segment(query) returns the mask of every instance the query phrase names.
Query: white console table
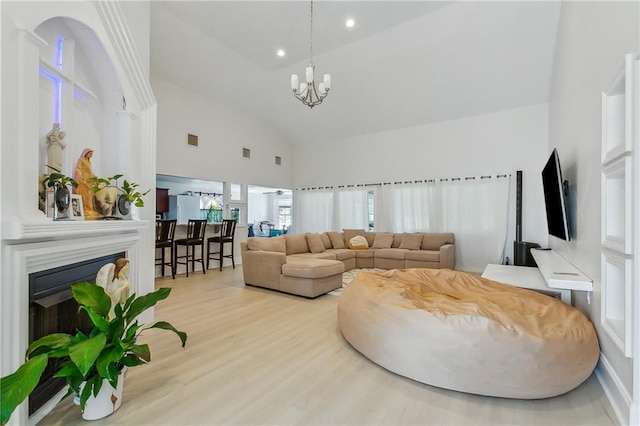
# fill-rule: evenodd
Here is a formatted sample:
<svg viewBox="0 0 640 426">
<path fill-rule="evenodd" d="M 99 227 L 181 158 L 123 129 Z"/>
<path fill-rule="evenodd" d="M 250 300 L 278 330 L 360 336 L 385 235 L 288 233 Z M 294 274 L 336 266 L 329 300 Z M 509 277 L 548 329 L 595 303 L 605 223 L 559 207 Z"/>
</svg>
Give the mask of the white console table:
<svg viewBox="0 0 640 426">
<path fill-rule="evenodd" d="M 560 293 L 562 302 L 571 305 L 571 290 L 587 291 L 587 302 L 590 303 L 590 293 L 593 289 L 593 281 L 558 254 L 551 250 L 531 249 L 532 254 L 539 268 L 491 264 L 487 266 L 481 277 L 522 288 L 551 293 Z"/>
<path fill-rule="evenodd" d="M 543 276 L 540 272 L 538 268 L 532 267 L 493 264 L 488 264 L 481 277 L 488 279 L 517 287 L 522 288 L 529 289 L 542 292 L 546 294 L 555 295 L 559 294 L 562 302 L 571 306 L 571 291 L 566 289 L 555 289 L 548 286 Z"/>
</svg>

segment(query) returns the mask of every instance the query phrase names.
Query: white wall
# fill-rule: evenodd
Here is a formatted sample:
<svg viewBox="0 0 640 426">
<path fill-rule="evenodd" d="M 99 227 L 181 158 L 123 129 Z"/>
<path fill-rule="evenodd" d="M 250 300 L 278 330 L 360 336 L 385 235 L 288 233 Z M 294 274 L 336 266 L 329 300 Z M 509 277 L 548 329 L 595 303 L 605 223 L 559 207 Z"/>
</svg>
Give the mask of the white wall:
<svg viewBox="0 0 640 426">
<path fill-rule="evenodd" d="M 618 3 L 612 2 L 564 2 L 562 7 L 550 97 L 549 134 L 549 149 L 555 146 L 559 151 L 564 176 L 570 183 L 571 191 L 575 196 L 575 238 L 569 243 L 550 237 L 551 246 L 594 280 L 592 303 L 588 306 L 584 292 L 574 292 L 577 306 L 589 315 L 598 332 L 602 356 L 598 369 L 601 381 L 622 423 L 628 423 L 630 398 L 638 399 L 633 390 L 633 376 L 640 373 L 633 370 L 632 360 L 625 357 L 600 326 L 600 239 L 601 91 L 622 61 L 625 53 L 639 51 L 639 14 L 637 2 Z"/>
<path fill-rule="evenodd" d="M 152 86 L 158 101 L 157 154 L 157 173 L 213 181 L 220 181 L 289 188 L 293 186 L 292 148 L 281 135 L 265 122 L 247 115 L 241 111 L 230 109 L 216 102 L 162 80 L 152 78 Z M 197 134 L 199 146 L 194 147 L 187 144 L 187 134 Z M 242 158 L 242 148 L 250 148 L 251 158 Z M 275 156 L 282 156 L 282 165 L 275 165 Z"/>
<path fill-rule="evenodd" d="M 374 183 L 402 180 L 471 176 L 510 173 L 515 188 L 515 170 L 523 170 L 523 240 L 547 245 L 547 235 L 540 173 L 547 159 L 548 131 L 548 105 L 541 104 L 532 106 L 432 124 L 326 142 L 319 145 L 302 146 L 296 149 L 295 187 L 343 184 Z M 507 256 L 513 259 L 512 242 L 515 237 L 515 209 L 510 216 Z"/>
</svg>

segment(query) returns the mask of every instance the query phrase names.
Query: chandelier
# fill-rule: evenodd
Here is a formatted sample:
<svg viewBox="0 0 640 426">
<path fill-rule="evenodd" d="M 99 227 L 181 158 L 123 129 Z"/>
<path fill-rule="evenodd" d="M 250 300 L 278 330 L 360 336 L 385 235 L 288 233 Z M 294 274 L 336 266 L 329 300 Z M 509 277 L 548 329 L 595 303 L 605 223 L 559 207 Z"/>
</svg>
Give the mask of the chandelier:
<svg viewBox="0 0 640 426">
<path fill-rule="evenodd" d="M 310 39 L 310 62 L 306 69 L 305 74 L 306 82 L 299 83 L 298 74 L 291 74 L 291 87 L 295 97 L 303 103 L 311 108 L 321 103 L 328 93 L 330 88 L 331 80 L 330 74 L 324 74 L 323 81 L 316 85 L 314 78 L 314 72 L 315 66 L 313 63 L 313 0 L 311 0 Z"/>
</svg>

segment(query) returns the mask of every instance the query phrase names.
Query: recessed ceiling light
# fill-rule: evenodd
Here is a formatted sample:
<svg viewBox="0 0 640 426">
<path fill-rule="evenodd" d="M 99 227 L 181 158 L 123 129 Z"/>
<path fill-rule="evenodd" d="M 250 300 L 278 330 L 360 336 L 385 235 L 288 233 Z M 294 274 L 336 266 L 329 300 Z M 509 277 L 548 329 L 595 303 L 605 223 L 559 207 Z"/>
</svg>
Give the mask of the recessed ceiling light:
<svg viewBox="0 0 640 426">
<path fill-rule="evenodd" d="M 346 20 L 345 25 L 349 28 L 353 27 L 355 25 L 355 21 L 352 19 L 350 18 Z"/>
<path fill-rule="evenodd" d="M 281 49 L 278 49 L 276 53 L 278 57 L 284 57 L 285 55 L 285 51 Z"/>
</svg>

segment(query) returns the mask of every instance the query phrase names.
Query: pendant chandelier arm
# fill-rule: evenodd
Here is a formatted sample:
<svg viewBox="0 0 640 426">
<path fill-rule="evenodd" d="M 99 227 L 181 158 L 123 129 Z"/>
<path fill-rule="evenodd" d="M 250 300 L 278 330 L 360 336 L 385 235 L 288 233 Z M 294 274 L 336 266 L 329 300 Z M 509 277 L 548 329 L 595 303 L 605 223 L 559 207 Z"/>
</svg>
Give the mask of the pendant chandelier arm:
<svg viewBox="0 0 640 426">
<path fill-rule="evenodd" d="M 322 103 L 323 99 L 327 96 L 330 88 L 331 78 L 329 74 L 325 74 L 322 82 L 316 87 L 314 72 L 315 67 L 313 63 L 313 0 L 310 0 L 310 63 L 306 70 L 306 84 L 302 83 L 298 86 L 299 79 L 296 73 L 291 76 L 291 86 L 295 97 L 303 103 L 311 108 Z"/>
</svg>

